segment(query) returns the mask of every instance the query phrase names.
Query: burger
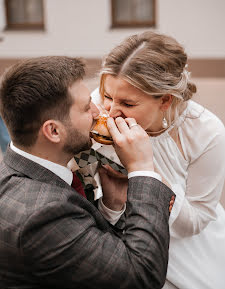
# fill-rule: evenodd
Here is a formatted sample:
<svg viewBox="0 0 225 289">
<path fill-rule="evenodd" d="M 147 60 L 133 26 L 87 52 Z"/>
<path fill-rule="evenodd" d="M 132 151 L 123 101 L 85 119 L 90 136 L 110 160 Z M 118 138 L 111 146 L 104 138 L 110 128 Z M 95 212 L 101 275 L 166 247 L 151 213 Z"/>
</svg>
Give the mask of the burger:
<svg viewBox="0 0 225 289">
<path fill-rule="evenodd" d="M 105 145 L 109 145 L 113 144 L 113 140 L 108 130 L 107 125 L 107 115 L 100 115 L 93 129 L 90 134 L 91 134 L 91 137 L 97 142 Z"/>
</svg>

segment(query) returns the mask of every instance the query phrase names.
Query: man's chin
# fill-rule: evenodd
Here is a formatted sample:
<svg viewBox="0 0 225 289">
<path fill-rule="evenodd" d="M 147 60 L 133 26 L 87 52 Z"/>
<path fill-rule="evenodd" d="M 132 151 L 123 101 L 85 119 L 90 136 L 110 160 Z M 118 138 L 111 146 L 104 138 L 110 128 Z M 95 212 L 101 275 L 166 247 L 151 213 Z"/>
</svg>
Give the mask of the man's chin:
<svg viewBox="0 0 225 289">
<path fill-rule="evenodd" d="M 81 152 L 82 151 L 89 150 L 91 148 L 92 144 L 91 138 L 90 140 L 89 138 L 88 142 L 85 143 L 78 148 L 77 147 L 74 154 L 77 154 Z"/>
<path fill-rule="evenodd" d="M 89 138 L 89 143 L 88 141 L 87 146 L 88 148 L 86 150 L 91 148 L 93 144 L 92 141 L 92 140 L 93 139 Z"/>
<path fill-rule="evenodd" d="M 80 144 L 76 146 L 74 146 L 74 144 L 68 145 L 70 144 L 65 145 L 63 150 L 65 150 L 63 151 L 69 154 L 74 155 L 75 155 L 81 152 L 82 151 L 88 150 L 90 149 L 92 145 L 92 141 L 90 137 L 88 140 L 87 138 L 87 141 Z"/>
</svg>

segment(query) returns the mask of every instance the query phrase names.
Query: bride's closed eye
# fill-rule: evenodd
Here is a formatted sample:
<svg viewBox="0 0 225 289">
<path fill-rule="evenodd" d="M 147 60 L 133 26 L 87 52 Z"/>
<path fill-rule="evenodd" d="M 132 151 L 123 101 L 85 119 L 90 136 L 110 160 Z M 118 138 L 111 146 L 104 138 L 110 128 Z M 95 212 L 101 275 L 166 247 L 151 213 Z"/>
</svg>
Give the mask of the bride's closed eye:
<svg viewBox="0 0 225 289">
<path fill-rule="evenodd" d="M 134 107 L 135 105 L 124 102 L 120 103 L 126 107 Z M 104 95 L 104 98 L 108 100 L 112 101 L 112 98 L 110 96 L 106 95 Z"/>
<path fill-rule="evenodd" d="M 126 103 L 123 103 L 124 106 L 129 107 L 134 107 L 134 105 Z"/>
<path fill-rule="evenodd" d="M 104 98 L 111 100 L 112 100 L 112 98 L 106 95 L 104 95 Z"/>
</svg>

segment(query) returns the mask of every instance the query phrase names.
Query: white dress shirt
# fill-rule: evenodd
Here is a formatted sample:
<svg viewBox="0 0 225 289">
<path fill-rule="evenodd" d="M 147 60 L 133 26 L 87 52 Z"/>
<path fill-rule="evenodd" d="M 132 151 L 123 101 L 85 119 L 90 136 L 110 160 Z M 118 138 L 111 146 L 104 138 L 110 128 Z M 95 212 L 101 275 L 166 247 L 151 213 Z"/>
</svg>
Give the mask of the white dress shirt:
<svg viewBox="0 0 225 289">
<path fill-rule="evenodd" d="M 44 159 L 33 155 L 26 152 L 14 146 L 12 142 L 10 144 L 10 148 L 15 152 L 20 155 L 44 167 L 49 170 L 55 174 L 63 180 L 68 184 L 71 185 L 72 183 L 73 178 L 73 174 L 69 168 L 68 170 L 68 168 L 50 161 Z"/>
</svg>

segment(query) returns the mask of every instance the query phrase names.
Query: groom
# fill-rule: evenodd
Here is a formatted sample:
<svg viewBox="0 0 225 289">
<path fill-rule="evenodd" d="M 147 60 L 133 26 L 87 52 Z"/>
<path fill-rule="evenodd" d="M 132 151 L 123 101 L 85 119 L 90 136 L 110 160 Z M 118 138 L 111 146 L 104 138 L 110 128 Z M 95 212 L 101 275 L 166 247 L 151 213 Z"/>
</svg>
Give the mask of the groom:
<svg viewBox="0 0 225 289">
<path fill-rule="evenodd" d="M 0 166 L 0 288 L 149 288 L 160 288 L 164 285 L 167 268 L 169 237 L 168 221 L 171 198 L 175 198 L 171 190 L 160 181 L 160 177 L 154 171 L 151 145 L 148 137 L 142 128 L 136 124 L 134 119 L 109 119 L 108 126 L 113 138 L 117 153 L 129 173 L 128 196 L 125 215 L 125 226 L 121 235 L 118 228 L 109 224 L 95 206 L 71 187 L 73 175 L 67 167 L 68 161 L 78 152 L 90 148 L 91 142 L 89 135 L 99 112 L 91 100 L 89 92 L 82 81 L 84 74 L 84 65 L 79 59 L 64 57 L 42 57 L 24 61 L 12 67 L 3 77 L 0 90 L 0 104 L 1 114 L 8 128 L 12 141 Z M 121 185 L 115 177 L 111 177 L 106 167 L 100 170 L 104 193 L 108 195 L 115 193 L 114 189 Z M 107 210 L 114 210 L 113 200 L 108 206 Z"/>
</svg>

